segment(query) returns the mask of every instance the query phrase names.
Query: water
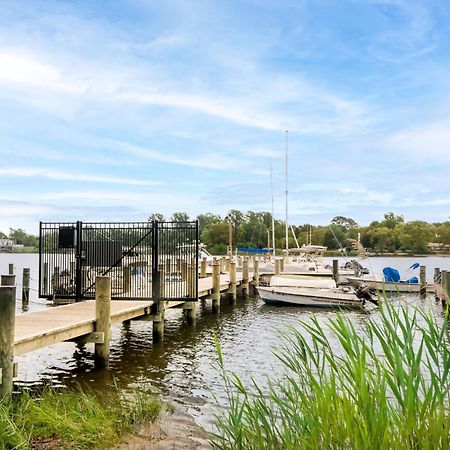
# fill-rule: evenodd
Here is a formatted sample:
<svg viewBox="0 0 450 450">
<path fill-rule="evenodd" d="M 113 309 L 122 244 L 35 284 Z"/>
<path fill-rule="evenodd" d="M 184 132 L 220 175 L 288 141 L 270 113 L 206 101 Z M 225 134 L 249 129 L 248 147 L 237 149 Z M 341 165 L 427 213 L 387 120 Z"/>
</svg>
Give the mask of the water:
<svg viewBox="0 0 450 450">
<path fill-rule="evenodd" d="M 233 307 L 223 301 L 220 315 L 213 314 L 210 301 L 199 303 L 196 325 L 188 327 L 181 310 L 168 310 L 164 343 L 153 344 L 151 336 L 152 322 L 132 322 L 129 327 L 118 325 L 113 327 L 113 336 L 110 369 L 95 371 L 93 367 L 93 345 L 79 346 L 72 343 L 62 343 L 15 358 L 19 365 L 19 377 L 17 381 L 23 384 L 39 384 L 49 380 L 57 384 L 86 383 L 97 390 L 106 389 L 115 382 L 120 387 L 153 386 L 165 399 L 179 404 L 201 425 L 207 429 L 211 428 L 213 421 L 211 410 L 213 393 L 221 402 L 225 402 L 223 388 L 216 366 L 217 361 L 213 331 L 217 334 L 221 344 L 227 369 L 235 372 L 245 380 L 253 378 L 260 384 L 265 384 L 267 374 L 274 376 L 281 374 L 282 368 L 272 351 L 281 341 L 279 331 L 290 326 L 298 326 L 298 319 L 307 320 L 313 315 L 322 323 L 335 316 L 337 311 L 290 307 L 275 307 L 266 305 L 259 298 L 253 297 L 246 300 L 238 299 L 237 306 Z M 30 312 L 50 307 L 46 299 L 37 299 L 38 254 L 0 254 L 0 273 L 7 273 L 9 263 L 14 263 L 17 275 L 18 297 L 20 293 L 22 267 L 31 267 Z M 450 258 L 432 256 L 417 258 L 392 258 L 376 257 L 361 262 L 375 273 L 380 273 L 384 266 L 393 266 L 403 272 L 413 263 L 417 261 L 427 266 L 427 279 L 432 281 L 434 267 L 450 270 Z M 357 327 L 362 326 L 368 317 L 377 319 L 378 309 L 370 304 L 367 311 L 350 311 L 345 313 Z M 403 304 L 416 304 L 422 301 L 412 295 L 404 295 L 391 300 Z M 438 318 L 443 318 L 443 309 L 430 295 L 425 302 L 431 306 Z M 17 314 L 23 314 L 22 305 L 17 301 Z"/>
</svg>

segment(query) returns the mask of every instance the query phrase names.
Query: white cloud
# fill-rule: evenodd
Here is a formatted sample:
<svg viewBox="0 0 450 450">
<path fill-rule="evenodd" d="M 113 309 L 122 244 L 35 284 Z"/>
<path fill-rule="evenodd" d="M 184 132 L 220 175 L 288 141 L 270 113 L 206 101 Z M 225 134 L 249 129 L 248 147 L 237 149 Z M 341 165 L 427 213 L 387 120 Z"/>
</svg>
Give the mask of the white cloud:
<svg viewBox="0 0 450 450">
<path fill-rule="evenodd" d="M 54 180 L 61 180 L 84 181 L 98 183 L 105 183 L 129 185 L 146 186 L 160 185 L 162 182 L 151 180 L 143 180 L 127 178 L 90 175 L 77 174 L 63 171 L 43 168 L 15 167 L 11 167 L 7 168 L 0 168 L 0 175 L 18 177 L 42 177 Z"/>
<path fill-rule="evenodd" d="M 384 143 L 387 148 L 410 156 L 416 158 L 427 160 L 431 158 L 442 158 L 441 161 L 444 164 L 448 164 L 450 153 L 450 119 L 427 124 L 423 124 L 403 129 L 388 136 Z"/>
<path fill-rule="evenodd" d="M 231 170 L 236 165 L 237 161 L 233 159 L 224 157 L 219 154 L 213 152 L 209 152 L 206 154 L 195 156 L 192 153 L 181 156 L 172 155 L 167 152 L 162 152 L 148 149 L 143 147 L 122 142 L 115 142 L 116 147 L 130 153 L 147 158 L 172 164 L 192 167 L 205 168 L 219 170 Z"/>
</svg>

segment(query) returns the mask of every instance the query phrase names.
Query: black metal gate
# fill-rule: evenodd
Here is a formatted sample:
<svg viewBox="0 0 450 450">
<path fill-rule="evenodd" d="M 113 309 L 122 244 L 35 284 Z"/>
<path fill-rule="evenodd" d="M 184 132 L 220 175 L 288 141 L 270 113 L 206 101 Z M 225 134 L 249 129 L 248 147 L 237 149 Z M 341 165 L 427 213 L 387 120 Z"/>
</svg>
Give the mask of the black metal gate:
<svg viewBox="0 0 450 450">
<path fill-rule="evenodd" d="M 39 296 L 45 298 L 54 298 L 73 299 L 77 301 L 95 298 L 95 277 L 99 275 L 111 275 L 112 299 L 128 299 L 183 300 L 196 301 L 198 296 L 198 261 L 199 257 L 198 236 L 198 222 L 140 222 L 118 223 L 88 223 L 79 221 L 59 223 L 40 222 L 39 249 Z"/>
</svg>

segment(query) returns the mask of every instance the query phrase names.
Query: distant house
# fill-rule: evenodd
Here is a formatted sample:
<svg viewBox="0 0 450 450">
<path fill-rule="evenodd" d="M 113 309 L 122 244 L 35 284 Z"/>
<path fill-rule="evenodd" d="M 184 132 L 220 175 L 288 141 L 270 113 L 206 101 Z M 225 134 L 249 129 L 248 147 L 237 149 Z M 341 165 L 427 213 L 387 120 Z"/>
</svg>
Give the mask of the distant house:
<svg viewBox="0 0 450 450">
<path fill-rule="evenodd" d="M 1 240 L 0 238 L 0 251 L 9 251 L 13 250 L 16 246 L 15 241 L 11 239 L 6 238 L 2 238 Z"/>
<path fill-rule="evenodd" d="M 446 252 L 450 251 L 450 245 L 448 245 L 441 243 L 428 243 L 427 246 L 428 246 L 428 250 L 432 252 Z"/>
</svg>

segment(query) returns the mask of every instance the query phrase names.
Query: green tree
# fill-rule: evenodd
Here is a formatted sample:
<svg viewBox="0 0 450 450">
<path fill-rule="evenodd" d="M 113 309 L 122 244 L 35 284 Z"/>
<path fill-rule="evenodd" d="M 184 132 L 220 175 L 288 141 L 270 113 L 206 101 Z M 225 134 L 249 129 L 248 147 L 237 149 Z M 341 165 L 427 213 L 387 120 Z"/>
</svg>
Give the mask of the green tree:
<svg viewBox="0 0 450 450">
<path fill-rule="evenodd" d="M 171 217 L 171 221 L 176 222 L 186 222 L 190 220 L 189 217 L 189 215 L 185 212 L 174 212 Z"/>
<path fill-rule="evenodd" d="M 148 221 L 150 222 L 154 221 L 163 222 L 165 221 L 165 216 L 161 213 L 153 213 L 149 216 Z"/>
<path fill-rule="evenodd" d="M 342 216 L 337 216 L 332 219 L 331 224 L 337 225 L 347 230 L 354 228 L 357 228 L 358 226 L 357 222 L 353 219 Z"/>
<path fill-rule="evenodd" d="M 389 212 L 384 215 L 384 219 L 381 223 L 381 226 L 384 226 L 390 229 L 393 229 L 397 226 L 404 223 L 404 219 L 402 215 L 396 215 L 392 212 Z"/>
<path fill-rule="evenodd" d="M 209 225 L 221 222 L 222 219 L 221 219 L 220 215 L 216 215 L 211 213 L 207 213 L 203 214 L 200 214 L 196 217 L 199 223 L 199 232 L 201 236 L 202 231 Z"/>
<path fill-rule="evenodd" d="M 23 245 L 27 247 L 36 247 L 39 245 L 39 241 L 38 237 L 30 234 L 28 234 L 22 229 L 16 229 L 11 228 L 10 227 L 9 238 L 14 240 L 17 244 Z"/>
</svg>

